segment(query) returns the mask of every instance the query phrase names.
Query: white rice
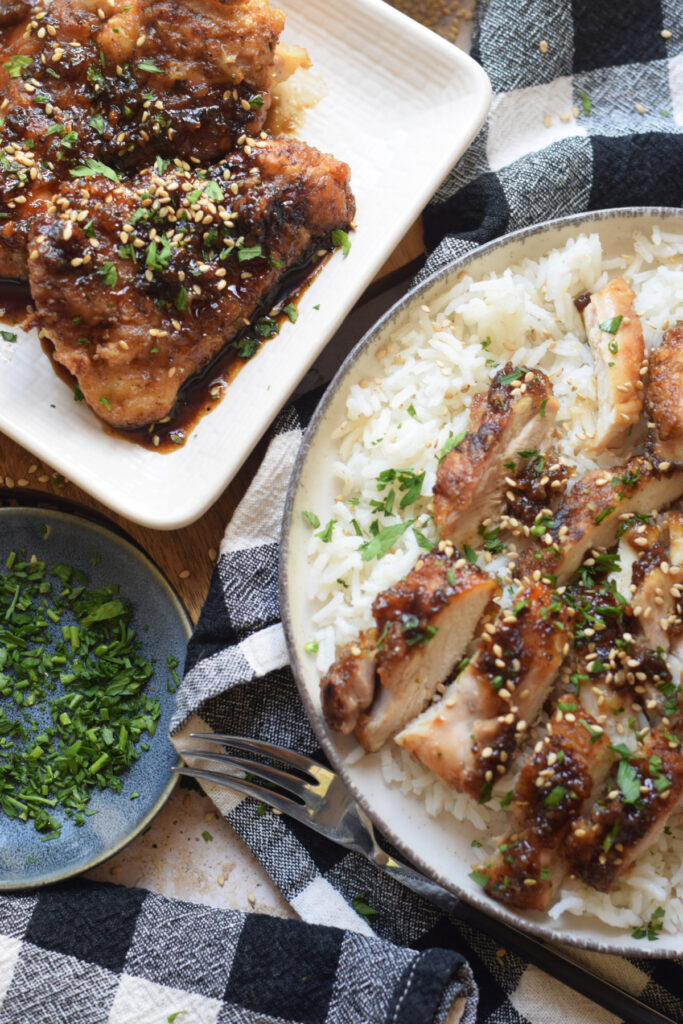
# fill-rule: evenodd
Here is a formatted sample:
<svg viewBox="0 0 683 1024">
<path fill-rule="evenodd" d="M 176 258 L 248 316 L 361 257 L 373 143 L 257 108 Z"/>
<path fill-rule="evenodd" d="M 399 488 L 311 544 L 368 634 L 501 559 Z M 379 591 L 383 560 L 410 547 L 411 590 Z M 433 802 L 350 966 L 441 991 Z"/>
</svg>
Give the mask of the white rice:
<svg viewBox="0 0 683 1024">
<path fill-rule="evenodd" d="M 307 551 L 311 578 L 318 582 L 313 620 L 318 648 L 317 667 L 323 674 L 335 658 L 335 650 L 372 624 L 371 606 L 376 595 L 409 572 L 421 551 L 413 528 L 408 528 L 385 557 L 363 563 L 354 519 L 366 539 L 371 521 L 378 516 L 370 502 L 384 500 L 388 489 L 377 490 L 377 478 L 384 469 L 408 469 L 425 475 L 420 499 L 398 515 L 415 520 L 414 525 L 433 542 L 436 535 L 430 516 L 430 501 L 440 452 L 448 438 L 466 429 L 472 396 L 487 389 L 496 366 L 507 362 L 541 368 L 550 378 L 559 403 L 560 453 L 582 473 L 615 460 L 607 455 L 596 460 L 584 452 L 583 439 L 593 428 L 596 396 L 591 356 L 573 298 L 582 292 L 596 290 L 618 272 L 633 286 L 648 348 L 659 343 L 663 330 L 683 317 L 683 237 L 654 229 L 651 236 L 634 235 L 632 255 L 604 260 L 599 234 L 582 234 L 536 261 L 524 260 L 501 273 L 476 280 L 464 271 L 455 283 L 430 297 L 429 308 L 410 308 L 379 356 L 381 368 L 376 377 L 349 388 L 345 419 L 335 434 L 339 454 L 333 468 L 337 498 L 329 507 L 313 509 L 323 524 L 336 519 L 331 541 L 324 544 L 312 529 Z M 662 930 L 674 934 L 683 930 L 683 827 L 677 821 L 610 894 L 600 894 L 576 881 L 567 881 L 549 914 L 592 915 L 622 928 L 647 921 L 658 906 L 667 907 Z M 513 772 L 497 784 L 491 803 L 485 807 L 452 790 L 390 742 L 381 751 L 381 767 L 386 784 L 423 797 L 427 813 L 437 815 L 445 811 L 481 829 L 483 842 L 505 823 L 496 798 L 513 788 Z M 381 528 L 398 523 L 398 518 L 379 516 Z M 491 572 L 503 568 L 492 562 Z M 396 510 L 401 496 L 397 488 Z"/>
</svg>

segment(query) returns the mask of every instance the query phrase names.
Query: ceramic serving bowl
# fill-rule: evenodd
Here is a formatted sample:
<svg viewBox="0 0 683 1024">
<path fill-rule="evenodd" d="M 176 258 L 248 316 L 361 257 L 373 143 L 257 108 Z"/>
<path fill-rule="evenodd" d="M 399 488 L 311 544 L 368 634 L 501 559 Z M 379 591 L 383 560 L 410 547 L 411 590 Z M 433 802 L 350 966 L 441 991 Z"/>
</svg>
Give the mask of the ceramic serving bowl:
<svg viewBox="0 0 683 1024">
<path fill-rule="evenodd" d="M 319 696 L 320 674 L 312 658 L 304 652 L 304 644 L 314 633 L 312 622 L 314 583 L 311 579 L 305 548 L 311 531 L 300 512 L 304 509 L 329 507 L 338 488 L 329 469 L 336 457 L 334 431 L 344 418 L 348 390 L 363 379 L 372 379 L 382 372 L 377 354 L 411 305 L 429 304 L 431 293 L 441 289 L 464 269 L 476 279 L 502 270 L 523 258 L 536 259 L 581 232 L 598 231 L 606 259 L 631 250 L 634 231 L 647 233 L 657 225 L 663 230 L 683 232 L 683 211 L 674 209 L 630 208 L 581 214 L 520 230 L 485 245 L 444 268 L 410 291 L 379 320 L 350 353 L 324 395 L 308 427 L 293 472 L 287 499 L 281 546 L 281 589 L 282 611 L 292 665 L 302 699 L 313 726 L 330 761 L 385 836 L 419 869 L 453 892 L 492 915 L 546 939 L 616 954 L 675 957 L 683 956 L 683 935 L 662 935 L 657 943 L 636 940 L 629 929 L 611 927 L 593 918 L 565 914 L 554 920 L 541 913 L 512 910 L 491 899 L 468 875 L 477 856 L 470 843 L 477 835 L 474 827 L 443 812 L 438 818 L 429 817 L 421 800 L 386 785 L 381 774 L 379 754 L 368 755 L 353 764 L 345 760 L 356 747 L 356 740 L 329 730 L 322 715 Z"/>
</svg>

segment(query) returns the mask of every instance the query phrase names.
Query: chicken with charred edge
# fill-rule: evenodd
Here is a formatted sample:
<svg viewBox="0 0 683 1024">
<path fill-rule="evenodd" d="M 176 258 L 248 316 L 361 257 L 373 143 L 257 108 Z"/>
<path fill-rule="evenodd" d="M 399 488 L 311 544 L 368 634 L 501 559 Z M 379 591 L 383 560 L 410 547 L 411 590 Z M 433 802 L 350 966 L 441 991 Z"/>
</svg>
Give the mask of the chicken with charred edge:
<svg viewBox="0 0 683 1024">
<path fill-rule="evenodd" d="M 500 612 L 495 622 L 485 624 L 470 662 L 448 688 L 439 702 L 431 706 L 396 737 L 396 742 L 449 785 L 480 800 L 488 799 L 493 784 L 510 769 L 515 752 L 538 715 L 568 648 L 565 605 L 555 597 L 551 587 L 535 582 L 518 593 L 513 607 Z"/>
<path fill-rule="evenodd" d="M 678 462 L 683 461 L 683 325 L 677 325 L 665 332 L 661 344 L 650 353 L 649 372 L 646 391 L 646 408 L 653 431 L 654 450 L 658 458 Z"/>
<path fill-rule="evenodd" d="M 127 184 L 99 174 L 63 187 L 54 213 L 36 220 L 31 237 L 30 285 L 35 305 L 35 326 L 54 346 L 55 358 L 75 377 L 87 403 L 96 414 L 115 428 L 134 428 L 157 422 L 172 413 L 182 383 L 197 373 L 241 331 L 238 353 L 248 358 L 278 327 L 269 316 L 271 292 L 286 271 L 303 264 L 323 246 L 329 248 L 331 231 L 349 227 L 355 209 L 348 166 L 295 140 L 263 140 L 248 154 L 241 149 L 206 170 L 181 161 L 146 171 Z"/>
<path fill-rule="evenodd" d="M 259 136 L 271 103 L 272 90 L 279 78 L 293 72 L 297 56 L 278 49 L 278 38 L 285 22 L 281 11 L 269 8 L 267 0 L 193 0 L 192 4 L 176 0 L 54 0 L 50 5 L 34 4 L 23 23 L 0 35 L 0 93 L 2 97 L 0 142 L 0 276 L 27 277 L 27 239 L 31 217 L 47 207 L 60 182 L 86 174 L 96 165 L 131 173 L 153 163 L 156 157 L 211 161 Z M 306 63 L 305 51 L 301 51 L 297 62 Z"/>
<path fill-rule="evenodd" d="M 448 452 L 439 464 L 434 491 L 434 516 L 443 537 L 458 545 L 475 538 L 482 522 L 499 514 L 506 487 L 506 462 L 516 458 L 518 451 L 530 449 L 544 451 L 549 443 L 559 405 L 553 394 L 550 382 L 542 371 L 516 368 L 509 362 L 494 378 L 487 392 L 474 396 L 470 411 L 470 428 L 465 437 Z"/>
<path fill-rule="evenodd" d="M 438 686 L 452 674 L 466 647 L 484 610 L 497 591 L 497 585 L 493 579 L 459 557 L 450 545 L 432 552 L 419 560 L 405 579 L 378 595 L 373 604 L 376 682 L 372 704 L 361 710 L 356 695 L 360 690 L 364 699 L 371 689 L 368 680 L 372 652 L 368 650 L 368 632 L 356 644 L 344 649 L 321 682 L 323 706 L 331 727 L 344 732 L 354 731 L 359 742 L 368 750 L 376 750 L 410 720 L 421 712 L 434 695 Z"/>
<path fill-rule="evenodd" d="M 683 807 L 683 758 L 679 739 L 666 730 L 660 728 L 653 731 L 638 750 L 631 752 L 623 747 L 616 774 L 603 798 L 584 815 L 574 820 L 567 839 L 566 853 L 571 869 L 588 884 L 601 891 L 607 891 L 660 836 L 668 820 Z"/>
<path fill-rule="evenodd" d="M 479 867 L 482 885 L 500 901 L 520 908 L 546 910 L 567 871 L 562 849 L 570 824 L 584 808 L 588 807 L 607 774 L 612 760 L 607 736 L 595 720 L 585 712 L 578 722 L 574 713 L 564 714 L 560 709 L 549 722 L 546 734 L 524 761 L 512 797 L 513 822 L 491 859 Z"/>
<path fill-rule="evenodd" d="M 544 528 L 543 537 L 528 549 L 520 560 L 518 569 L 520 576 L 530 577 L 537 570 L 555 579 L 558 584 L 566 583 L 577 570 L 589 550 L 607 548 L 614 543 L 620 525 L 628 515 L 643 515 L 667 506 L 683 494 L 683 469 L 666 464 L 655 465 L 647 458 L 636 456 L 623 465 L 591 471 L 578 481 L 556 510 L 547 514 L 538 524 Z"/>
</svg>

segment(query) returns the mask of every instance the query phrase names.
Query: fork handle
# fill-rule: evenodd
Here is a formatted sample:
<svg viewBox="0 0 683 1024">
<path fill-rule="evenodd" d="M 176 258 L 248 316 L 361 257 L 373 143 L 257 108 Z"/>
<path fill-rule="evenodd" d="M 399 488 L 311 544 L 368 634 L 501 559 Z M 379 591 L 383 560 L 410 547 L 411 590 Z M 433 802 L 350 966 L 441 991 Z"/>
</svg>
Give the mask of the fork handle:
<svg viewBox="0 0 683 1024">
<path fill-rule="evenodd" d="M 678 1024 L 670 1018 L 660 1013 L 568 957 L 561 952 L 470 905 L 407 865 L 396 860 L 378 847 L 366 856 L 397 881 L 472 927 L 487 934 L 502 946 L 520 955 L 553 978 L 572 988 L 629 1024 Z"/>
</svg>

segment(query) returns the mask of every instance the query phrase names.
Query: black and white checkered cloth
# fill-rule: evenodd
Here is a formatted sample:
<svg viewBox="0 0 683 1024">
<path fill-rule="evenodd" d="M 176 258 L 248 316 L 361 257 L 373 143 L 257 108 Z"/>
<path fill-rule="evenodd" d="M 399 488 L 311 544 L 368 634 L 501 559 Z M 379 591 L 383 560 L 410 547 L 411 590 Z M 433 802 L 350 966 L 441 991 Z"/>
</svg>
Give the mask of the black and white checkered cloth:
<svg viewBox="0 0 683 1024">
<path fill-rule="evenodd" d="M 289 921 L 183 904 L 137 890 L 77 883 L 33 895 L 0 899 L 0 1024 L 122 1024 L 243 1022 L 247 1024 L 430 1024 L 461 1019 L 466 1024 L 579 1024 L 613 1024 L 615 1018 L 530 967 L 513 953 L 497 957 L 496 944 L 403 890 L 355 854 L 350 854 L 283 817 L 260 813 L 254 802 L 212 789 L 211 795 L 282 891 L 301 920 Z M 479 0 L 472 51 L 492 78 L 494 97 L 489 121 L 426 210 L 427 272 L 486 241 L 536 221 L 595 208 L 630 205 L 681 205 L 683 185 L 683 0 Z M 319 393 L 303 397 L 279 416 L 262 466 L 226 532 L 207 603 L 191 643 L 174 726 L 176 739 L 201 722 L 216 730 L 254 736 L 321 757 L 289 670 L 278 604 L 277 547 L 285 490 L 301 438 Z M 673 1018 L 683 1020 L 683 966 L 674 962 L 593 956 L 590 966 Z M 361 893 L 378 913 L 370 923 L 353 910 L 352 900 Z"/>
</svg>

